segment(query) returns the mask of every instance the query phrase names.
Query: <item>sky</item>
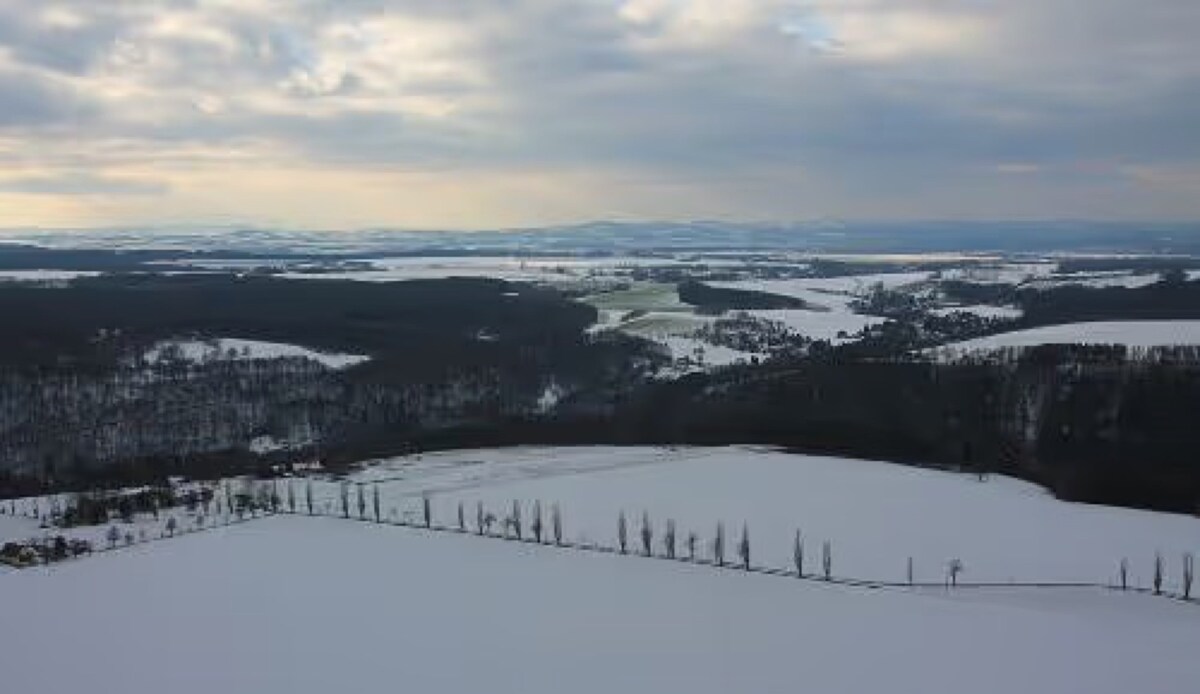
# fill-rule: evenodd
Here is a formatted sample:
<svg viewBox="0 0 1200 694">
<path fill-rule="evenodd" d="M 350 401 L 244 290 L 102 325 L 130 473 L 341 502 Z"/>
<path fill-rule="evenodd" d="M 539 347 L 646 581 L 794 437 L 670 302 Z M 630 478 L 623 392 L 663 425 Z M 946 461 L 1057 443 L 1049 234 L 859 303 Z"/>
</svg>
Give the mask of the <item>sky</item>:
<svg viewBox="0 0 1200 694">
<path fill-rule="evenodd" d="M 1015 219 L 1200 220 L 1200 3 L 1194 0 L 36 0 L 0 0 L 0 227 L 76 227 L 171 224 L 244 224 L 306 228 L 496 228 L 607 220 L 814 220 Z"/>
</svg>

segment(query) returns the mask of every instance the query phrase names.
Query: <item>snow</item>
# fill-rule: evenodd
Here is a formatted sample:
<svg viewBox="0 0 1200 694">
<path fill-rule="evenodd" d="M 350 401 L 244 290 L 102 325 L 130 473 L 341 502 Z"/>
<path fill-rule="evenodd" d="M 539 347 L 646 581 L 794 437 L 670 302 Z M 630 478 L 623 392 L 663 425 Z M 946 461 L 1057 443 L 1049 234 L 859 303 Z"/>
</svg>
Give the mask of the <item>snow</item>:
<svg viewBox="0 0 1200 694">
<path fill-rule="evenodd" d="M 1014 319 L 1022 316 L 1023 312 L 1020 308 L 1009 306 L 975 305 L 965 306 L 947 306 L 933 310 L 931 313 L 942 316 L 960 312 L 968 313 L 985 318 Z"/>
<path fill-rule="evenodd" d="M 1156 549 L 1165 552 L 1174 566 L 1185 551 L 1193 551 L 1200 521 L 1187 517 L 1088 507 L 1061 503 L 1035 487 L 999 477 L 983 484 L 971 477 L 868 462 L 804 456 L 719 450 L 671 463 L 513 484 L 506 487 L 458 494 L 500 510 L 513 499 L 561 503 L 571 526 L 593 538 L 613 541 L 618 513 L 623 509 L 633 521 L 647 510 L 660 531 L 667 517 L 707 538 L 718 520 L 726 521 L 731 532 L 747 521 L 765 562 L 775 566 L 788 566 L 795 529 L 806 534 L 813 557 L 822 540 L 834 542 L 837 572 L 854 577 L 882 580 L 902 580 L 908 556 L 913 556 L 919 578 L 939 581 L 950 558 L 963 559 L 973 581 L 1031 580 L 1104 581 L 1112 579 L 1120 558 L 1128 557 L 1139 575 L 1146 578 Z"/>
<path fill-rule="evenodd" d="M 915 272 L 884 273 L 798 280 L 813 289 L 835 292 L 842 292 L 858 295 L 862 295 L 870 291 L 873 287 L 880 285 L 889 290 L 901 288 L 926 281 L 935 273 L 928 271 Z"/>
<path fill-rule="evenodd" d="M 947 562 L 955 557 L 966 563 L 965 579 L 988 582 L 1027 581 L 1114 582 L 1120 559 L 1128 558 L 1133 576 L 1146 586 L 1156 550 L 1168 561 L 1168 585 L 1177 583 L 1182 553 L 1196 551 L 1200 519 L 1188 516 L 1065 503 L 1035 485 L 996 475 L 981 483 L 974 476 L 868 461 L 799 455 L 741 447 L 698 449 L 582 447 L 462 451 L 393 459 L 366 468 L 353 481 L 383 481 L 381 492 L 385 516 L 394 508 L 414 521 L 420 514 L 419 496 L 431 494 L 438 519 L 455 524 L 457 503 L 462 500 L 472 518 L 476 502 L 503 517 L 516 499 L 523 504 L 528 518 L 533 501 L 562 505 L 567 537 L 614 545 L 618 515 L 623 509 L 635 529 L 643 512 L 648 512 L 660 536 L 667 517 L 677 520 L 681 539 L 689 530 L 709 541 L 719 520 L 731 535 L 747 522 L 762 564 L 790 567 L 794 532 L 799 528 L 805 536 L 810 557 L 816 558 L 823 540 L 833 542 L 836 574 L 861 579 L 903 581 L 908 557 L 913 557 L 917 580 L 942 581 Z M 324 482 L 315 489 L 318 499 L 335 500 L 337 486 Z"/>
<path fill-rule="evenodd" d="M 41 535 L 37 521 L 21 516 L 8 515 L 7 511 L 8 501 L 0 501 L 6 508 L 6 512 L 0 515 L 0 545 L 5 542 L 22 540 Z"/>
<path fill-rule="evenodd" d="M 717 316 L 704 316 L 688 313 L 665 311 L 650 311 L 631 319 L 620 322 L 617 326 L 622 332 L 654 340 L 671 337 L 691 337 L 701 328 L 714 322 Z"/>
<path fill-rule="evenodd" d="M 849 341 L 850 337 L 860 332 L 867 327 L 885 322 L 884 318 L 857 314 L 847 310 L 831 311 L 814 311 L 791 309 L 783 310 L 758 310 L 746 312 L 756 317 L 783 323 L 794 332 L 816 340 L 826 340 L 833 344 L 840 344 Z M 839 333 L 843 333 L 848 337 L 839 337 Z"/>
<path fill-rule="evenodd" d="M 307 446 L 312 442 L 308 440 L 301 440 L 279 439 L 269 435 L 263 435 L 253 438 L 248 445 L 248 450 L 253 453 L 260 455 L 286 450 L 290 450 Z"/>
<path fill-rule="evenodd" d="M 725 346 L 712 344 L 695 338 L 676 336 L 667 336 L 657 340 L 667 346 L 675 360 L 689 360 L 698 369 L 726 366 L 741 363 L 750 363 L 755 357 L 764 358 L 763 356 L 730 348 Z"/>
<path fill-rule="evenodd" d="M 858 314 L 849 305 L 879 284 L 890 289 L 898 289 L 923 282 L 930 278 L 931 272 L 909 272 L 850 276 L 846 277 L 776 280 L 747 280 L 732 282 L 714 282 L 713 286 L 758 291 L 802 299 L 817 310 L 761 310 L 748 312 L 755 316 L 784 323 L 796 333 L 818 340 L 826 340 L 836 344 L 846 342 L 847 338 L 839 338 L 839 332 L 851 337 L 870 326 L 886 322 L 884 318 Z"/>
<path fill-rule="evenodd" d="M 978 284 L 1009 284 L 1020 285 L 1036 279 L 1049 277 L 1058 269 L 1059 263 L 1055 261 L 1042 261 L 1040 262 L 1022 262 L 995 264 L 971 267 L 946 269 L 939 273 L 940 278 L 946 280 L 958 280 Z"/>
<path fill-rule="evenodd" d="M 626 289 L 598 294 L 583 299 L 599 309 L 600 321 L 594 329 L 614 329 L 659 343 L 669 349 L 676 364 L 665 371 L 669 374 L 678 374 L 739 363 L 750 363 L 758 355 L 707 342 L 696 337 L 698 330 L 714 322 L 719 317 L 695 314 L 695 308 L 680 301 L 676 287 L 668 284 L 654 283 L 637 283 Z M 634 311 L 640 312 L 636 317 L 623 321 L 623 317 Z M 703 353 L 703 360 L 697 359 L 697 355 Z"/>
<path fill-rule="evenodd" d="M 33 269 L 35 270 L 0 270 L 0 281 L 46 283 L 61 283 L 77 278 L 98 276 L 102 273 L 96 271 L 61 270 Z"/>
<path fill-rule="evenodd" d="M 1073 323 L 1035 328 L 1004 333 L 952 344 L 937 348 L 939 352 L 969 352 L 1014 347 L 1029 347 L 1047 344 L 1118 344 L 1133 347 L 1146 347 L 1200 344 L 1200 320 L 1178 320 L 1174 321 L 1122 321 Z"/>
<path fill-rule="evenodd" d="M 865 295 L 876 286 L 881 285 L 886 289 L 899 289 L 929 280 L 935 273 L 927 271 L 917 272 L 885 273 L 821 278 L 809 278 L 742 280 L 730 282 L 712 282 L 712 286 L 758 291 L 799 298 L 830 308 L 847 303 L 857 297 Z"/>
<path fill-rule="evenodd" d="M 670 257 L 617 256 L 596 258 L 562 257 L 527 257 L 463 256 L 442 257 L 428 256 L 382 258 L 358 261 L 370 269 L 335 270 L 330 272 L 285 272 L 280 276 L 293 279 L 340 280 L 384 282 L 461 277 L 495 278 L 511 281 L 556 283 L 581 281 L 595 275 L 614 275 L 633 268 L 676 265 L 681 261 Z"/>
<path fill-rule="evenodd" d="M 367 361 L 371 357 L 359 355 L 321 352 L 297 345 L 232 338 L 220 338 L 208 340 L 173 340 L 160 343 L 149 350 L 144 357 L 148 362 L 155 363 L 167 357 L 167 351 L 177 347 L 184 360 L 197 363 L 231 358 L 238 360 L 264 360 L 282 358 L 307 358 L 333 369 L 345 369 Z"/>
<path fill-rule="evenodd" d="M 272 518 L 49 567 L 4 574 L 0 591 L 5 691 L 209 694 L 214 691 L 277 694 L 381 691 L 604 694 L 645 691 L 725 694 L 732 691 L 909 692 L 944 694 L 1191 692 L 1200 671 L 1193 653 L 1200 626 L 1200 610 L 1149 597 L 1090 590 L 1031 595 L 1007 591 L 970 593 L 873 591 L 673 563 L 563 550 L 329 519 Z"/>
<path fill-rule="evenodd" d="M 128 523 L 115 518 L 111 523 L 93 526 L 80 526 L 69 528 L 43 527 L 39 521 L 25 516 L 17 516 L 0 514 L 0 543 L 11 541 L 22 541 L 53 538 L 60 535 L 66 538 L 87 540 L 97 549 L 108 545 L 107 534 L 111 527 L 116 527 L 120 538 L 119 543 L 124 545 L 127 534 L 136 542 L 159 538 L 165 534 L 168 520 L 174 516 L 177 524 L 177 531 L 182 532 L 193 530 L 199 526 L 198 513 L 187 513 L 181 507 L 162 511 L 159 518 L 154 518 L 152 514 L 136 514 Z M 42 514 L 49 514 L 49 497 L 40 497 L 35 501 Z M 25 512 L 32 500 L 20 499 L 15 501 L 20 512 Z M 206 517 L 203 522 L 206 527 L 221 521 L 222 508 L 217 518 Z M 9 501 L 0 501 L 7 509 Z"/>
<path fill-rule="evenodd" d="M 421 496 L 430 495 L 438 522 L 455 524 L 457 504 L 462 501 L 472 520 L 477 502 L 502 518 L 516 499 L 531 519 L 533 502 L 561 505 L 567 538 L 614 546 L 617 517 L 623 510 L 634 529 L 647 512 L 659 538 L 668 517 L 678 523 L 680 540 L 694 530 L 706 548 L 718 521 L 724 522 L 731 537 L 747 522 L 753 539 L 756 563 L 779 568 L 791 566 L 794 531 L 803 532 L 813 568 L 822 541 L 833 543 L 836 576 L 878 581 L 902 581 L 911 556 L 917 581 L 940 582 L 950 559 L 961 559 L 966 565 L 965 581 L 1114 583 L 1120 559 L 1130 560 L 1132 583 L 1147 586 L 1156 551 L 1167 559 L 1167 586 L 1178 587 L 1182 554 L 1195 551 L 1200 522 L 1196 517 L 1060 502 L 1035 485 L 997 475 L 980 482 L 975 476 L 868 461 L 791 454 L 760 448 L 585 447 L 569 448 L 526 447 L 444 452 L 370 462 L 348 479 L 353 484 L 379 484 L 382 516 L 417 521 L 421 515 Z M 197 523 L 176 509 L 159 520 L 141 516 L 131 525 L 117 524 L 120 531 L 157 538 L 172 514 L 188 529 Z M 314 506 L 320 512 L 339 513 L 339 481 L 313 477 Z M 0 515 L 0 539 L 21 539 L 59 533 L 37 529 L 34 521 Z M 66 530 L 67 537 L 84 537 L 102 546 L 107 526 Z M 280 482 L 279 492 L 286 500 L 289 485 L 303 510 L 306 481 Z M 356 492 L 351 491 L 351 507 L 357 509 Z M 17 501 L 18 510 L 27 510 L 26 500 Z M 372 491 L 363 490 L 370 509 Z"/>
<path fill-rule="evenodd" d="M 1134 289 L 1156 284 L 1162 279 L 1158 273 L 1142 274 L 1124 271 L 1113 271 L 1111 272 L 1079 273 L 1065 273 L 1055 274 L 1033 280 L 1025 284 L 1026 288 L 1043 289 L 1048 289 L 1066 286 L 1082 286 L 1094 288 L 1122 287 Z"/>
</svg>

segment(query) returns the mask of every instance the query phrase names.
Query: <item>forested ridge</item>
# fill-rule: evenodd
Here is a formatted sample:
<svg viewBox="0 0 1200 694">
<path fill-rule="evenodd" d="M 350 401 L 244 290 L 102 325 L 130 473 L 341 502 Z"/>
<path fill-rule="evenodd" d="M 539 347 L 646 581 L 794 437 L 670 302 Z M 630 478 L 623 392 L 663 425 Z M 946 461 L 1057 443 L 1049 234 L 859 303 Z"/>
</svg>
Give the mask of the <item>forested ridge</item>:
<svg viewBox="0 0 1200 694">
<path fill-rule="evenodd" d="M 660 346 L 616 333 L 591 333 L 596 311 L 550 290 L 493 280 L 442 280 L 379 284 L 225 276 L 165 277 L 142 275 L 84 279 L 55 290 L 0 285 L 0 309 L 5 313 L 0 360 L 0 494 L 45 487 L 152 480 L 168 474 L 223 474 L 320 457 L 330 465 L 421 449 L 535 443 L 771 444 L 803 450 L 1027 477 L 1070 499 L 1189 511 L 1200 508 L 1200 430 L 1192 422 L 1200 407 L 1200 356 L 1195 348 L 1144 350 L 1060 346 L 938 363 L 909 352 L 932 334 L 989 331 L 991 323 L 938 318 L 928 325 L 905 319 L 910 307 L 875 296 L 877 306 L 894 307 L 901 319 L 855 343 L 840 347 L 798 341 L 766 362 L 665 379 L 656 372 L 669 358 Z M 148 360 L 146 351 L 164 339 L 252 338 L 362 354 L 370 361 L 340 371 L 303 357 L 187 360 L 170 355 Z M 1120 290 L 1121 297 L 1190 296 L 1191 286 L 1170 285 L 1164 290 Z M 1057 290 L 1048 306 L 1078 310 L 1074 292 Z M 273 442 L 263 450 L 250 450 L 256 438 Z"/>
</svg>

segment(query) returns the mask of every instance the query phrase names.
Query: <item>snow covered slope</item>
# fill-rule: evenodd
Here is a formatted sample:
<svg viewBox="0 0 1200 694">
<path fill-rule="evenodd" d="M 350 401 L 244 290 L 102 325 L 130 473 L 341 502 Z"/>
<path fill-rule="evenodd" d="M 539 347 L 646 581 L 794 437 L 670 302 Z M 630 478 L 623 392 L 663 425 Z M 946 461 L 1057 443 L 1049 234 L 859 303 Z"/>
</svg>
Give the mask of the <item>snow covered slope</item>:
<svg viewBox="0 0 1200 694">
<path fill-rule="evenodd" d="M 566 537 L 615 545 L 618 513 L 626 512 L 635 544 L 643 512 L 648 512 L 659 543 L 667 518 L 677 521 L 680 540 L 690 531 L 697 532 L 705 548 L 720 520 L 731 538 L 748 522 L 757 562 L 776 567 L 790 567 L 794 532 L 803 531 L 814 570 L 822 541 L 832 541 L 836 575 L 886 581 L 904 581 L 908 557 L 913 557 L 916 580 L 941 581 L 951 558 L 965 562 L 964 581 L 1115 581 L 1120 559 L 1131 561 L 1131 580 L 1148 586 L 1156 551 L 1162 552 L 1167 565 L 1167 584 L 1177 586 L 1183 553 L 1200 550 L 1200 518 L 1061 502 L 1034 485 L 995 475 L 982 483 L 973 476 L 868 461 L 820 457 L 734 447 L 705 449 L 623 448 L 535 448 L 451 452 L 389 461 L 358 474 L 356 481 L 390 480 L 381 485 L 383 512 L 419 518 L 421 494 L 431 494 L 438 521 L 455 524 L 458 502 L 462 500 L 473 523 L 476 503 L 502 518 L 517 499 L 528 524 L 534 501 L 562 506 Z M 336 504 L 336 484 L 317 486 L 318 503 Z"/>
<path fill-rule="evenodd" d="M 1136 347 L 1145 347 L 1200 344 L 1200 320 L 1176 320 L 1172 321 L 1129 321 L 1087 322 L 1048 326 L 999 334 L 944 346 L 938 350 L 968 351 L 985 350 L 1009 347 L 1026 347 L 1047 344 L 1118 344 Z"/>
<path fill-rule="evenodd" d="M 1191 692 L 1200 673 L 1193 651 L 1200 633 L 1200 610 L 1143 596 L 1069 590 L 1045 601 L 1013 592 L 954 594 L 852 589 L 657 561 L 572 553 L 554 549 L 327 519 L 274 518 L 51 567 L 0 575 L 4 691 L 208 694 L 219 692 L 286 694 L 376 691 L 611 694 L 615 692 L 820 692 L 953 694 Z"/>
<path fill-rule="evenodd" d="M 152 364 L 172 356 L 191 362 L 216 361 L 225 359 L 240 360 L 261 360 L 281 358 L 305 358 L 316 361 L 331 369 L 343 369 L 368 361 L 370 357 L 359 355 L 321 352 L 297 345 L 231 338 L 222 338 L 207 340 L 173 340 L 160 343 L 148 351 L 144 358 Z"/>
</svg>

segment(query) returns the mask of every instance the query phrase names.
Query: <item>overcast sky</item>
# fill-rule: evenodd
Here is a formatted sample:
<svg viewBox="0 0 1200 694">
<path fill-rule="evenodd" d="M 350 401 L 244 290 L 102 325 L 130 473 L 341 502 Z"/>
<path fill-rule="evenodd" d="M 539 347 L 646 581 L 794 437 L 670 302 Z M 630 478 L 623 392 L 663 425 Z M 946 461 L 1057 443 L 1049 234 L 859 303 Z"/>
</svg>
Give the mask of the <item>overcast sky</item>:
<svg viewBox="0 0 1200 694">
<path fill-rule="evenodd" d="M 1200 219 L 1200 0 L 174 0 L 0 0 L 0 227 L 226 222 L 316 228 L 380 226 L 435 228 L 508 227 L 603 219 Z"/>
</svg>

